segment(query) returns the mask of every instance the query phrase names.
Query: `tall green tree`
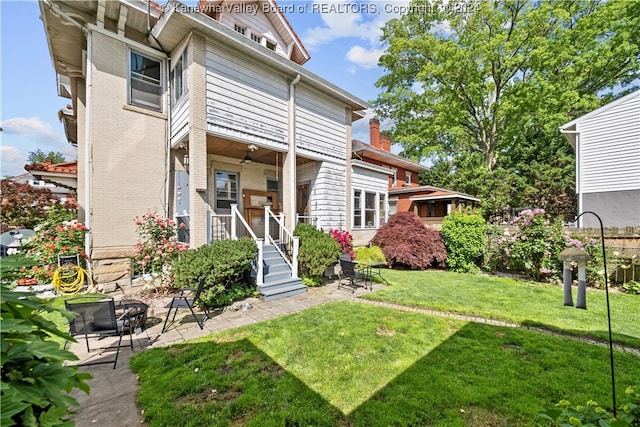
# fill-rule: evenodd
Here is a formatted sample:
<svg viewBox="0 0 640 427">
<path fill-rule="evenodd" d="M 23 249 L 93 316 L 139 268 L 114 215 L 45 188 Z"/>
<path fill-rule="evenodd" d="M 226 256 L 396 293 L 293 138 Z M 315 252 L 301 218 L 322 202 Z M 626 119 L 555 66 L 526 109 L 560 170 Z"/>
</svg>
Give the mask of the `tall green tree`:
<svg viewBox="0 0 640 427">
<path fill-rule="evenodd" d="M 519 0 L 430 2 L 426 0 L 413 0 L 410 13 L 388 22 L 384 28 L 382 38 L 387 50 L 380 60 L 387 73 L 376 82 L 381 92 L 374 104 L 379 115 L 394 121 L 393 138 L 402 144 L 405 153 L 411 157 L 438 157 L 452 163 L 450 180 L 462 185 L 461 176 L 468 175 L 489 177 L 515 173 L 513 180 L 523 180 L 526 192 L 509 201 L 510 205 L 546 201 L 550 207 L 563 203 L 549 198 L 571 199 L 573 190 L 573 153 L 558 131 L 560 125 L 592 110 L 633 89 L 640 75 L 640 2 L 620 0 L 599 1 L 565 0 L 527 1 Z M 553 193 L 543 198 L 537 190 L 548 189 L 547 183 L 554 183 Z M 493 198 L 485 186 L 476 195 Z M 439 167 L 440 179 L 447 180 L 442 173 L 445 168 Z"/>
<path fill-rule="evenodd" d="M 59 152 L 55 152 L 51 151 L 47 153 L 40 149 L 34 150 L 36 151 L 29 152 L 28 156 L 28 160 L 30 164 L 43 163 L 47 158 L 50 159 L 53 164 L 62 163 L 66 161 L 66 160 L 63 154 Z"/>
</svg>

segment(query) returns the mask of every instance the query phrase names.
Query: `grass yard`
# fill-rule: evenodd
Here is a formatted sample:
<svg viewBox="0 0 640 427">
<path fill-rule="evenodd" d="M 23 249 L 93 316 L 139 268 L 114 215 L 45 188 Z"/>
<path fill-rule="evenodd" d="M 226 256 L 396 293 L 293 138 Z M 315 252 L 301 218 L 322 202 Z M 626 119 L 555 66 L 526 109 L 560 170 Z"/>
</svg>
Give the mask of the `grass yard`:
<svg viewBox="0 0 640 427">
<path fill-rule="evenodd" d="M 219 426 L 236 425 L 259 426 L 540 426 L 545 422 L 535 414 L 563 398 L 582 403 L 592 398 L 606 406 L 611 404 L 608 349 L 526 330 L 497 327 L 352 302 L 329 304 L 261 323 L 219 333 L 200 340 L 165 348 L 152 349 L 132 356 L 131 367 L 140 380 L 138 400 L 144 409 L 144 416 L 151 426 Z M 636 383 L 640 377 L 640 358 L 634 354 L 616 352 L 616 384 L 621 396 L 627 385 Z"/>
<path fill-rule="evenodd" d="M 365 295 L 364 298 L 395 303 L 403 305 L 503 320 L 528 325 L 536 325 L 580 336 L 590 336 L 608 341 L 607 315 L 605 290 L 587 289 L 587 311 L 563 306 L 563 291 L 561 286 L 483 275 L 476 275 L 439 271 L 418 271 L 382 270 L 382 274 L 393 286 Z M 615 342 L 640 349 L 640 296 L 610 291 L 610 301 L 613 338 Z M 578 289 L 573 288 L 573 299 L 575 304 Z"/>
</svg>

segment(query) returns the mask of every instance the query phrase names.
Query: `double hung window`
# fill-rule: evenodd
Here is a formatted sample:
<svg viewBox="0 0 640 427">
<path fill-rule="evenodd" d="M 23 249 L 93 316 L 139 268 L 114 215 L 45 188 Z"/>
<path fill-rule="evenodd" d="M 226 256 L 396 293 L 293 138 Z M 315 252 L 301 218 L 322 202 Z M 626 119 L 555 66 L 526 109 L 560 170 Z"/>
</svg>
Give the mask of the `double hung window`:
<svg viewBox="0 0 640 427">
<path fill-rule="evenodd" d="M 129 60 L 129 104 L 151 109 L 157 111 L 162 111 L 162 94 L 163 90 L 161 61 L 153 59 L 131 50 Z"/>
</svg>

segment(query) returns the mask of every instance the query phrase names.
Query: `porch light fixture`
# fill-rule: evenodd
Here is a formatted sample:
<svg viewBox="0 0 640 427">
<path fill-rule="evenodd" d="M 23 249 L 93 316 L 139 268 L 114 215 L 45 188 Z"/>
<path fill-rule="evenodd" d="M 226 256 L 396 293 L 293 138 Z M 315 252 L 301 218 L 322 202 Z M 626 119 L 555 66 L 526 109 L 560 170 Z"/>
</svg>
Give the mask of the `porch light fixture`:
<svg viewBox="0 0 640 427">
<path fill-rule="evenodd" d="M 187 153 L 188 154 L 184 154 L 183 159 L 183 164 L 186 172 L 189 172 L 189 154 Z"/>
<path fill-rule="evenodd" d="M 582 249 L 574 248 L 570 248 L 562 251 L 557 258 L 563 262 L 564 306 L 573 306 L 571 291 L 571 284 L 572 262 L 578 263 L 578 292 L 576 308 L 586 309 L 586 263 L 591 260 L 590 255 Z M 574 219 L 575 223 L 583 214 L 593 214 L 598 220 L 600 228 L 602 253 L 604 266 L 604 273 L 607 313 L 610 363 L 613 410 L 614 417 L 617 417 L 617 410 L 615 386 L 613 346 L 612 335 L 610 306 L 607 265 L 604 236 L 604 230 L 602 221 L 599 215 L 591 211 L 584 211 Z"/>
<path fill-rule="evenodd" d="M 247 164 L 252 163 L 252 160 L 249 153 L 248 151 L 244 158 L 241 162 Z"/>
</svg>

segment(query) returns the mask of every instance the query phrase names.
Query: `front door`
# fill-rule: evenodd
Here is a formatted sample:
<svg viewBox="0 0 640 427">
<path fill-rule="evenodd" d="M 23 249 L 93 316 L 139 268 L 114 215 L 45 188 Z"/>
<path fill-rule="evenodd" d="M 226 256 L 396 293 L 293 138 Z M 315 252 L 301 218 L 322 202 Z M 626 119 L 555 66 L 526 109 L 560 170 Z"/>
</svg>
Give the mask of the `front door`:
<svg viewBox="0 0 640 427">
<path fill-rule="evenodd" d="M 306 223 L 310 223 L 309 196 L 309 191 L 310 187 L 309 183 L 306 183 L 297 185 L 296 210 L 298 217 L 298 222 Z"/>
</svg>

